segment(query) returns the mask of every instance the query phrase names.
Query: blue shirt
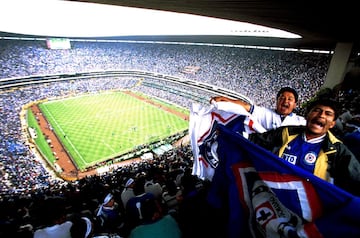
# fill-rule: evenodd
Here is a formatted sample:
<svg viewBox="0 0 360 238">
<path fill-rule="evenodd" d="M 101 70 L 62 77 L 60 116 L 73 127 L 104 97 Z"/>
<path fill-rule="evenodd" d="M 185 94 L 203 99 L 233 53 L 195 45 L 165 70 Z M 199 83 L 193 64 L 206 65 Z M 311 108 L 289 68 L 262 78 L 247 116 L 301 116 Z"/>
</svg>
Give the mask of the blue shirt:
<svg viewBox="0 0 360 238">
<path fill-rule="evenodd" d="M 295 139 L 288 144 L 281 157 L 290 163 L 302 168 L 312 173 L 313 173 L 315 166 L 316 161 L 321 148 L 321 141 L 318 141 L 314 143 L 308 142 L 302 137 L 304 136 L 297 136 Z"/>
</svg>

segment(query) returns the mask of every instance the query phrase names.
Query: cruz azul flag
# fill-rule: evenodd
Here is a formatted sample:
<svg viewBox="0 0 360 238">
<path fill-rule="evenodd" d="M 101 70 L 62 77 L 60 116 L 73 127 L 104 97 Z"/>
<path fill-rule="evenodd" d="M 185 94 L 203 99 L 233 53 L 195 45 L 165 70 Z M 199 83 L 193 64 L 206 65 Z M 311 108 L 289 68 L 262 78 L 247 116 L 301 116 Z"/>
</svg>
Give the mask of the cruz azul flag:
<svg viewBox="0 0 360 238">
<path fill-rule="evenodd" d="M 253 119 L 251 114 L 245 110 L 242 106 L 229 102 L 213 102 L 213 104 L 207 106 L 203 106 L 198 104 L 193 104 L 190 111 L 189 130 L 190 139 L 194 158 L 193 169 L 193 175 L 197 175 L 199 178 L 204 179 L 211 180 L 214 173 L 214 171 L 218 164 L 218 159 L 215 152 L 217 147 L 216 140 L 216 128 L 218 124 L 223 125 L 235 132 L 247 138 L 249 133 L 258 132 L 265 132 L 265 130 L 257 121 Z"/>
<path fill-rule="evenodd" d="M 337 238 L 342 237 L 351 238 L 360 237 L 360 197 L 356 197 L 300 168 L 293 165 L 247 140 L 222 125 L 218 126 L 217 151 L 219 162 L 212 180 L 208 200 L 213 206 L 228 214 L 227 227 L 228 233 L 226 237 L 237 238 L 241 237 L 252 238 L 266 237 L 273 238 L 287 237 L 324 238 Z"/>
</svg>

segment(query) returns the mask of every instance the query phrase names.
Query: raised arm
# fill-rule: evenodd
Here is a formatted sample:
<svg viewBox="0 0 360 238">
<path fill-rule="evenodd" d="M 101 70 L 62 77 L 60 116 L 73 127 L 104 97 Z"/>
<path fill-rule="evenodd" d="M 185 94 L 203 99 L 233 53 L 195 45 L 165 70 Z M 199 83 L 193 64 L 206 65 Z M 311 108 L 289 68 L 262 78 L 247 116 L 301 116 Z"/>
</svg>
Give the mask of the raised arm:
<svg viewBox="0 0 360 238">
<path fill-rule="evenodd" d="M 251 106 L 252 105 L 242 100 L 238 99 L 234 99 L 223 96 L 215 96 L 210 99 L 210 103 L 214 102 L 212 101 L 219 102 L 229 102 L 237 104 L 243 107 L 246 111 L 250 112 Z"/>
</svg>

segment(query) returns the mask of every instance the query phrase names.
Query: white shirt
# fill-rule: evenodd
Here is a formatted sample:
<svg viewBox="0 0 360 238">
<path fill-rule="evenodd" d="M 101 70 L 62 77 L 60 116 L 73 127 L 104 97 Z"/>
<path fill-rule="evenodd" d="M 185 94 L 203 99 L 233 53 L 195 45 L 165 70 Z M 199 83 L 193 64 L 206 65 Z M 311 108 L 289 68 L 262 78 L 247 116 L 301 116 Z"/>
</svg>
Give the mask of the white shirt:
<svg viewBox="0 0 360 238">
<path fill-rule="evenodd" d="M 133 197 L 135 197 L 135 195 L 133 191 L 133 188 L 124 188 L 124 189 L 121 194 L 121 200 L 124 208 L 125 208 L 128 201 L 130 199 Z"/>
<path fill-rule="evenodd" d="M 282 126 L 301 125 L 306 125 L 306 120 L 304 117 L 297 115 L 294 113 L 292 113 L 288 115 L 282 120 L 281 116 L 273 110 L 271 110 L 267 108 L 254 105 L 251 113 L 256 120 L 267 130 L 269 130 L 277 128 Z"/>
<path fill-rule="evenodd" d="M 46 228 L 36 230 L 34 234 L 34 238 L 71 238 L 70 229 L 72 225 L 72 222 L 68 221 L 66 221 L 66 222 L 49 227 L 44 227 Z"/>
<path fill-rule="evenodd" d="M 162 192 L 163 192 L 162 189 L 161 185 L 158 183 L 156 182 L 155 184 L 151 179 L 150 181 L 146 181 L 144 187 L 145 192 L 150 193 L 152 193 L 157 199 L 161 198 Z"/>
</svg>

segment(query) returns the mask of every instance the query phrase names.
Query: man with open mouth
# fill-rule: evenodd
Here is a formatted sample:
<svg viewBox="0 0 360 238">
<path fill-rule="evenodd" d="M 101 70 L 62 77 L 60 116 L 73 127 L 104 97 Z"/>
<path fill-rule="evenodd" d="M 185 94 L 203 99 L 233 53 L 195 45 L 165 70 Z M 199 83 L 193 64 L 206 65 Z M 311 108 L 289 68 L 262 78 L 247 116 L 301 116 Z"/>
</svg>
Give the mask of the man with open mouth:
<svg viewBox="0 0 360 238">
<path fill-rule="evenodd" d="M 239 99 L 233 99 L 226 97 L 222 96 L 212 97 L 210 100 L 210 104 L 212 101 L 219 102 L 224 101 L 234 103 L 244 107 L 245 110 L 251 113 L 253 117 L 259 122 L 264 129 L 269 130 L 277 128 L 281 126 L 298 125 L 305 125 L 306 121 L 304 117 L 296 114 L 294 111 L 297 105 L 298 101 L 298 94 L 295 89 L 288 87 L 282 87 L 278 92 L 276 98 L 276 109 L 271 109 L 264 107 L 250 104 L 246 102 Z"/>
<path fill-rule="evenodd" d="M 319 177 L 340 187 L 358 196 L 360 195 L 360 162 L 348 148 L 337 138 L 329 130 L 335 126 L 337 117 L 339 116 L 339 111 L 337 107 L 337 102 L 328 98 L 321 98 L 310 103 L 307 114 L 305 126 L 292 126 L 282 127 L 263 133 L 254 133 L 249 136 L 249 140 L 271 151 L 290 163 L 308 171 Z"/>
</svg>

